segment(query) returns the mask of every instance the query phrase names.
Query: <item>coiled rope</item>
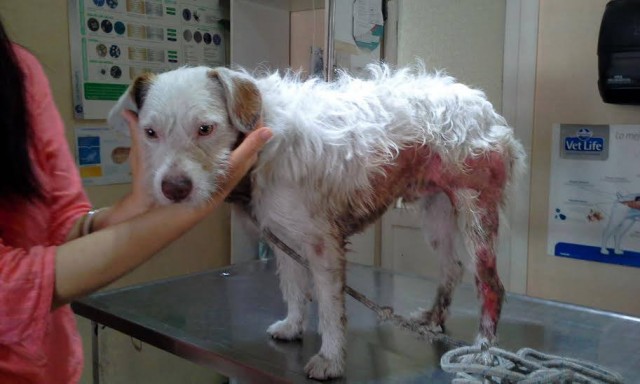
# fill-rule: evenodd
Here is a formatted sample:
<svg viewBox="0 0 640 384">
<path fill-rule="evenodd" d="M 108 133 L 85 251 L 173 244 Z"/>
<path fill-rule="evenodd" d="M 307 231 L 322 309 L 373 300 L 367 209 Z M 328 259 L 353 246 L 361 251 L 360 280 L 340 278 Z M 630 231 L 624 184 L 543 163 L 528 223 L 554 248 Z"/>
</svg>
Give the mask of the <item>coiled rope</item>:
<svg viewBox="0 0 640 384">
<path fill-rule="evenodd" d="M 452 383 L 457 384 L 511 383 L 528 384 L 567 383 L 602 384 L 619 384 L 624 382 L 622 376 L 596 364 L 580 360 L 547 354 L 528 348 L 520 349 L 517 353 L 513 353 L 493 347 L 484 350 L 482 346 L 459 347 L 444 354 L 441 360 L 441 366 L 444 371 L 458 374 Z M 473 362 L 475 356 L 480 354 L 489 358 L 489 363 L 485 365 Z"/>
</svg>

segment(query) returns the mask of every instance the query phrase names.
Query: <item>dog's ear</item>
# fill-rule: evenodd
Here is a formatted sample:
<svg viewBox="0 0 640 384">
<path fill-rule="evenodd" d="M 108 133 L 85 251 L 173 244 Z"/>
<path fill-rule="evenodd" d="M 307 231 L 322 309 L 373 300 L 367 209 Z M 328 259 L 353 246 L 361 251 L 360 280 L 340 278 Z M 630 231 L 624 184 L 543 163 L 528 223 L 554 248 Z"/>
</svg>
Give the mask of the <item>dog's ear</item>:
<svg viewBox="0 0 640 384">
<path fill-rule="evenodd" d="M 134 81 L 121 96 L 109 113 L 107 120 L 110 127 L 118 131 L 128 134 L 129 132 L 128 124 L 122 115 L 123 110 L 130 110 L 137 113 L 142 107 L 150 86 L 155 78 L 155 75 L 151 73 L 145 73 L 134 80 Z"/>
<path fill-rule="evenodd" d="M 262 113 L 262 100 L 260 92 L 252 78 L 244 74 L 222 67 L 211 70 L 208 75 L 212 79 L 220 82 L 224 91 L 227 107 L 231 122 L 237 129 L 244 133 L 248 133 L 255 129 L 260 120 Z"/>
<path fill-rule="evenodd" d="M 146 98 L 148 91 L 156 76 L 155 74 L 148 72 L 137 77 L 134 82 L 130 88 L 129 92 L 136 105 L 137 109 L 140 110 Z"/>
</svg>

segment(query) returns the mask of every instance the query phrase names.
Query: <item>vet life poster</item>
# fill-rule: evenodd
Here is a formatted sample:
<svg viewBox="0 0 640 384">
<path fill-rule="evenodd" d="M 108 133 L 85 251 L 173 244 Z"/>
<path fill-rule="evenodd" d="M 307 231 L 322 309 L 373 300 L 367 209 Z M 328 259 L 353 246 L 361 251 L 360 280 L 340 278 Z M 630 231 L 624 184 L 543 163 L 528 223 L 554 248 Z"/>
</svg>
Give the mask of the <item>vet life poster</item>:
<svg viewBox="0 0 640 384">
<path fill-rule="evenodd" d="M 629 266 L 640 267 L 640 166 L 640 125 L 588 125 L 556 124 L 553 128 L 552 154 L 549 204 L 548 251 L 550 255 Z"/>
<path fill-rule="evenodd" d="M 139 75 L 146 72 L 160 73 L 186 65 L 206 65 L 212 67 L 224 65 L 226 60 L 224 13 L 217 0 L 68 0 L 70 40 L 75 117 L 79 119 L 105 119 L 114 102 L 125 92 L 129 84 Z"/>
<path fill-rule="evenodd" d="M 121 132 L 105 127 L 80 127 L 75 129 L 76 143 L 76 158 L 82 180 L 84 185 L 103 185 L 127 183 L 131 183 L 131 171 L 129 157 L 131 142 L 130 137 Z"/>
</svg>

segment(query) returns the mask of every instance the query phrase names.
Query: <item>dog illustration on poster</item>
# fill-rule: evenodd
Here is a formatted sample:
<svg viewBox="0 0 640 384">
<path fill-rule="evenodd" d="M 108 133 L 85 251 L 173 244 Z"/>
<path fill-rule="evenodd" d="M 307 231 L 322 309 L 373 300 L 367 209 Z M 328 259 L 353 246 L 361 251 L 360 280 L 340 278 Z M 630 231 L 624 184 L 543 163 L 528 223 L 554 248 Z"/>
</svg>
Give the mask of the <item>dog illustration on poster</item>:
<svg viewBox="0 0 640 384">
<path fill-rule="evenodd" d="M 603 233 L 602 240 L 601 253 L 605 255 L 611 254 L 607 247 L 613 237 L 613 252 L 617 255 L 622 255 L 624 252 L 621 247 L 621 243 L 623 238 L 640 218 L 640 193 L 623 195 L 618 191 L 616 201 L 613 202 L 610 213 L 608 222 Z"/>
</svg>

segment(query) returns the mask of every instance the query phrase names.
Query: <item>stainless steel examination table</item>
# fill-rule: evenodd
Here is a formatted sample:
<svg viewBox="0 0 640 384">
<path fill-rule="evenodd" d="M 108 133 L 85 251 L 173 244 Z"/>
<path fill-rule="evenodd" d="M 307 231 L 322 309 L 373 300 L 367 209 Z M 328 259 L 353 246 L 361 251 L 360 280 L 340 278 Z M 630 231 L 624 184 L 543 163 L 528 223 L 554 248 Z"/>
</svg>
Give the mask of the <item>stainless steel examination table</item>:
<svg viewBox="0 0 640 384">
<path fill-rule="evenodd" d="M 306 379 L 303 369 L 306 362 L 319 349 L 320 339 L 317 333 L 316 307 L 312 305 L 307 330 L 301 342 L 281 342 L 270 339 L 266 332 L 268 326 L 285 315 L 286 309 L 280 294 L 274 260 L 250 262 L 216 270 L 96 294 L 71 304 L 76 313 L 94 322 L 119 331 L 178 356 L 209 367 L 242 383 L 291 382 L 295 383 L 314 382 Z M 500 347 L 514 351 L 526 346 L 548 353 L 588 360 L 618 372 L 630 383 L 640 383 L 640 319 L 586 308 L 508 294 L 499 328 Z M 387 323 L 379 323 L 373 312 L 349 297 L 347 301 L 348 323 L 347 369 L 345 377 L 331 383 L 450 383 L 452 376 L 439 369 L 439 361 L 447 346 L 427 343 Z M 380 304 L 393 306 L 397 313 L 405 316 L 418 307 L 429 307 L 437 284 L 427 279 L 399 274 L 363 266 L 350 264 L 348 268 L 348 284 Z M 470 342 L 474 340 L 478 319 L 478 303 L 472 286 L 462 285 L 457 291 L 453 302 L 447 331 L 452 337 Z M 97 337 L 94 333 L 94 363 L 98 358 Z"/>
</svg>

